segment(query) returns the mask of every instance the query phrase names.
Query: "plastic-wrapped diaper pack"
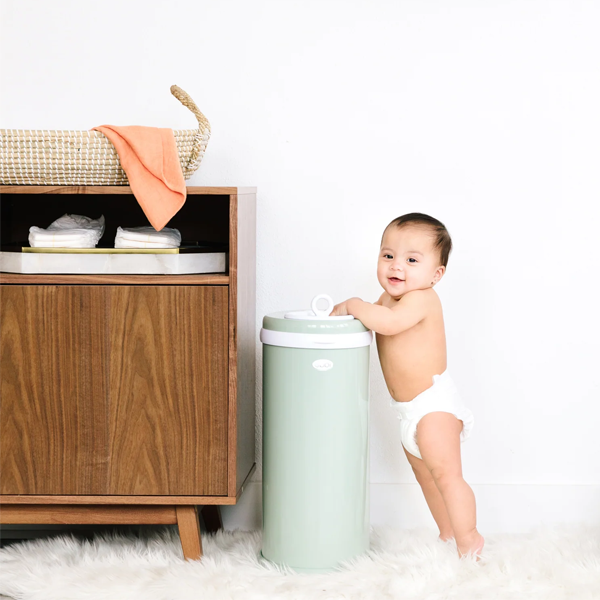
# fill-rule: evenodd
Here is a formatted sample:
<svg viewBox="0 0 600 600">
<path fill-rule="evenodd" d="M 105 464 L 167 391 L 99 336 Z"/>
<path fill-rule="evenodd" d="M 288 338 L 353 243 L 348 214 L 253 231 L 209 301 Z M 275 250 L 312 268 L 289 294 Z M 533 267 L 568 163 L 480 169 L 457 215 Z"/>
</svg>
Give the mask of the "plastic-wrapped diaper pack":
<svg viewBox="0 0 600 600">
<path fill-rule="evenodd" d="M 104 233 L 105 225 L 105 220 L 103 215 L 96 220 L 80 215 L 66 214 L 50 224 L 46 230 L 35 226 L 30 227 L 28 240 L 31 247 L 51 247 L 94 248 Z"/>
<path fill-rule="evenodd" d="M 105 220 L 103 216 L 96 220 L 81 215 L 65 214 L 45 229 L 34 226 L 30 227 L 29 242 L 31 247 L 60 248 L 95 248 L 105 231 Z M 127 228 L 118 227 L 114 248 L 179 248 L 181 244 L 181 235 L 179 230 L 165 227 L 159 232 L 150 226 Z"/>
<path fill-rule="evenodd" d="M 144 227 L 124 228 L 118 227 L 115 242 L 115 248 L 178 248 L 181 244 L 181 235 L 179 230 L 165 227 L 158 232 L 152 227 Z"/>
</svg>

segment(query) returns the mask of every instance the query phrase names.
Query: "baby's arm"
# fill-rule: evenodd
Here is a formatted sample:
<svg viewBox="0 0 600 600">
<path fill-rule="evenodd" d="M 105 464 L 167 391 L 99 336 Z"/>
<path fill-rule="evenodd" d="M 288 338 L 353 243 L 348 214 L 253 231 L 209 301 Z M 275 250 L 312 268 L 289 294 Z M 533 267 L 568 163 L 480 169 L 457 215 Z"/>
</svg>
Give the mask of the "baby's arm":
<svg viewBox="0 0 600 600">
<path fill-rule="evenodd" d="M 365 302 L 358 298 L 351 298 L 345 302 L 347 313 L 352 315 L 363 323 L 367 328 L 383 335 L 394 335 L 412 327 L 421 321 L 426 317 L 429 303 L 429 295 L 427 290 L 414 290 L 405 294 L 399 302 L 392 308 L 388 308 L 381 305 Z"/>
</svg>

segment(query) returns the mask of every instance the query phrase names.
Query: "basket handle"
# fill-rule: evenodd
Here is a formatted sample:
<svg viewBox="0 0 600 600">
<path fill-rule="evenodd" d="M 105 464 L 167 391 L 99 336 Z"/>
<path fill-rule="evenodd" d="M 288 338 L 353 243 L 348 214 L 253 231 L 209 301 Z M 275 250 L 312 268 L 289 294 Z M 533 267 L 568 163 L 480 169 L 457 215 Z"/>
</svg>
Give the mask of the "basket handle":
<svg viewBox="0 0 600 600">
<path fill-rule="evenodd" d="M 194 145 L 193 145 L 188 165 L 195 165 L 199 155 L 204 135 L 204 130 L 207 130 L 208 135 L 210 136 L 210 123 L 197 106 L 190 96 L 182 89 L 176 85 L 172 85 L 170 89 L 171 93 L 187 108 L 196 116 L 199 124 L 199 133 L 195 137 Z"/>
</svg>

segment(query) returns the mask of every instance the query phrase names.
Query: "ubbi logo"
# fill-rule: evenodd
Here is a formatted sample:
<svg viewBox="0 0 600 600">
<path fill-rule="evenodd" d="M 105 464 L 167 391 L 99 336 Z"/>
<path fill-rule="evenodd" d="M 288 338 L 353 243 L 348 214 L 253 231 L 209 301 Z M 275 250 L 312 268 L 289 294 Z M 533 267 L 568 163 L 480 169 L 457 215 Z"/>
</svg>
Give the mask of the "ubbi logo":
<svg viewBox="0 0 600 600">
<path fill-rule="evenodd" d="M 329 360 L 325 359 L 320 359 L 313 362 L 312 365 L 314 368 L 320 371 L 326 371 L 332 368 L 333 366 L 333 362 Z"/>
</svg>

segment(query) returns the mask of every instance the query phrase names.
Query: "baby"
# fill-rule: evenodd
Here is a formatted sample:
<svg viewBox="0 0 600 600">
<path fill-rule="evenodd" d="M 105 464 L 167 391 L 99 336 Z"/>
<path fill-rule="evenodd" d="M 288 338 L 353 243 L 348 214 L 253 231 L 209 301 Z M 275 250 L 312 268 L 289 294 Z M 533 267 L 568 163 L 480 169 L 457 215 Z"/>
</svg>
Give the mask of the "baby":
<svg viewBox="0 0 600 600">
<path fill-rule="evenodd" d="M 463 403 L 447 368 L 446 342 L 441 302 L 433 287 L 444 275 L 452 245 L 449 233 L 440 221 L 421 213 L 410 213 L 394 219 L 384 230 L 378 259 L 377 276 L 384 292 L 374 305 L 355 297 L 335 306 L 330 316 L 352 315 L 375 333 L 381 367 L 391 397 L 390 402 L 401 421 L 400 425 L 402 445 L 433 516 L 439 528 L 441 540 L 455 539 L 459 556 L 471 554 L 478 560 L 485 541 L 476 528 L 476 505 L 474 493 L 462 476 L 460 444 L 468 438 L 474 422 L 473 414 Z"/>
</svg>

